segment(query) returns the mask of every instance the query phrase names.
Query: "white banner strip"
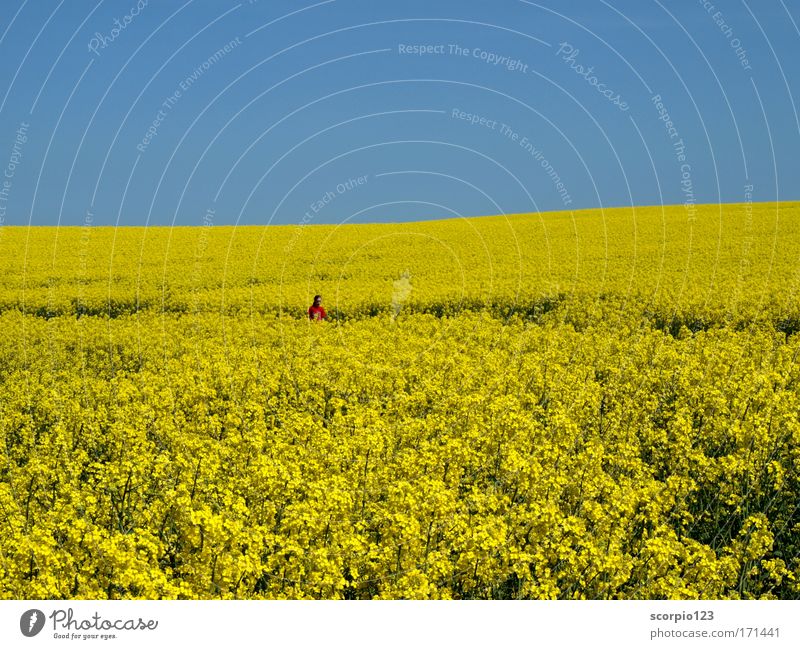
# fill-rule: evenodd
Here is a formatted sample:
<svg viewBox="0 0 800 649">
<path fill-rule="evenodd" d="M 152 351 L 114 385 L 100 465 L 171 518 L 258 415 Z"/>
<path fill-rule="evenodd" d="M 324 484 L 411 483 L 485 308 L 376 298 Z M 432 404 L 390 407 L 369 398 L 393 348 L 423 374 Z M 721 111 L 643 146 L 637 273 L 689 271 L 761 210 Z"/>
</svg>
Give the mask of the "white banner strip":
<svg viewBox="0 0 800 649">
<path fill-rule="evenodd" d="M 565 642 L 637 648 L 645 646 L 799 647 L 798 622 L 800 602 L 788 601 L 451 601 L 159 601 L 4 601 L 0 603 L 0 647 L 86 646 L 95 643 L 116 647 L 159 647 L 206 646 L 210 643 L 233 643 L 244 646 L 304 648 L 447 647 L 532 647 L 565 646 Z"/>
</svg>

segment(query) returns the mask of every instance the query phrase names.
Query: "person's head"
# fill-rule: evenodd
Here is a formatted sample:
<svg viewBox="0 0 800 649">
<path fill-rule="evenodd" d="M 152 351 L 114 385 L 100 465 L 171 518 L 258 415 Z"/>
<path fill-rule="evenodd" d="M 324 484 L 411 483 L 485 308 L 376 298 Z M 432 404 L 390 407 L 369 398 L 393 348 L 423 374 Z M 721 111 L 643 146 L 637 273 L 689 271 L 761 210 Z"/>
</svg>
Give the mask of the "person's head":
<svg viewBox="0 0 800 649">
<path fill-rule="evenodd" d="M 313 301 L 313 305 L 316 306 L 320 306 L 322 301 L 322 296 L 320 295 L 315 295 Z"/>
</svg>

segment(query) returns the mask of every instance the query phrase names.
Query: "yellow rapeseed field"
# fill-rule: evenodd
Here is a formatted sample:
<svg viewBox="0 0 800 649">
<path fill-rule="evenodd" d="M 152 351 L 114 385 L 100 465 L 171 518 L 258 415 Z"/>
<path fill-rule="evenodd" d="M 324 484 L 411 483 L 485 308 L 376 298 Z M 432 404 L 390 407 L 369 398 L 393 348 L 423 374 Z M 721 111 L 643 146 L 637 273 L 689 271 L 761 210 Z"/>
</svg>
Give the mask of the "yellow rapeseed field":
<svg viewBox="0 0 800 649">
<path fill-rule="evenodd" d="M 800 589 L 800 203 L 700 206 L 694 216 L 680 206 L 503 216 L 420 223 L 325 226 L 150 228 L 0 228 L 0 598 L 799 598 Z M 316 293 L 322 294 L 329 320 L 309 323 L 305 311 Z"/>
</svg>

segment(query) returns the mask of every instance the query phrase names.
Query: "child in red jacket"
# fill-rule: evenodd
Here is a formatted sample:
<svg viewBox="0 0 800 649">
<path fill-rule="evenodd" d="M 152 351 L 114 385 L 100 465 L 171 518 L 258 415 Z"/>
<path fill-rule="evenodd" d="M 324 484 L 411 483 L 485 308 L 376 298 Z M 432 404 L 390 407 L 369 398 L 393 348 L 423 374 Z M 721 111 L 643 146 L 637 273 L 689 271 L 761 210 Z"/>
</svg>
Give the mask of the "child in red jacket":
<svg viewBox="0 0 800 649">
<path fill-rule="evenodd" d="M 321 305 L 322 299 L 322 295 L 315 295 L 312 306 L 309 307 L 308 312 L 308 316 L 310 320 L 315 321 L 319 321 L 324 320 L 327 316 L 325 308 Z"/>
</svg>

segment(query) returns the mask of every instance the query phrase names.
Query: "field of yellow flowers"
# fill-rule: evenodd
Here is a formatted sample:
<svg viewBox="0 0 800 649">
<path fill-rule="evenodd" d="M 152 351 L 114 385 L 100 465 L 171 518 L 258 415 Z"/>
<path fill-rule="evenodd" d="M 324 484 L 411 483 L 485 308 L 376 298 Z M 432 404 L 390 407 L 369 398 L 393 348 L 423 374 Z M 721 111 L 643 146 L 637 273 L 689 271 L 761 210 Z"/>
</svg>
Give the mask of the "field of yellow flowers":
<svg viewBox="0 0 800 649">
<path fill-rule="evenodd" d="M 157 228 L 0 228 L 0 598 L 800 598 L 800 203 L 701 206 L 689 219 L 683 206 L 604 210 L 381 225 Z M 304 313 L 316 292 L 323 295 L 329 321 L 311 324 Z"/>
</svg>

